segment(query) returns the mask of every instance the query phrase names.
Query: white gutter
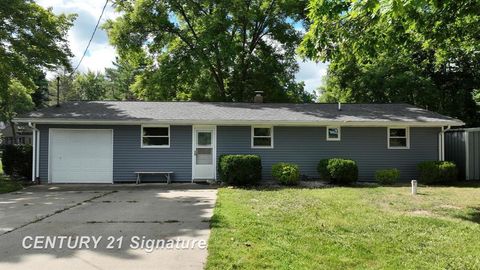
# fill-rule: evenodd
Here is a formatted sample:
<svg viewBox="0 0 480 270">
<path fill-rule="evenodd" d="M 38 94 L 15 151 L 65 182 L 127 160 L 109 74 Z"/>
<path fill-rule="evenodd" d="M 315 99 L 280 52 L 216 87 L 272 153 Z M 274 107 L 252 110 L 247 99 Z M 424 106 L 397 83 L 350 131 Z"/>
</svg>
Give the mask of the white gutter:
<svg viewBox="0 0 480 270">
<path fill-rule="evenodd" d="M 214 125 L 237 126 L 264 125 L 287 126 L 326 126 L 330 125 L 356 127 L 374 127 L 397 126 L 424 127 L 440 127 L 449 125 L 454 126 L 461 126 L 465 124 L 460 121 L 391 121 L 387 120 L 381 121 L 375 121 L 329 120 L 323 120 L 317 121 L 313 120 L 309 121 L 301 120 L 242 120 L 238 119 L 226 120 L 215 120 L 195 119 L 191 120 L 183 119 L 173 119 L 153 120 L 149 119 L 129 120 L 83 120 L 79 119 L 51 118 L 18 118 L 13 120 L 15 122 L 30 122 L 38 124 L 43 124 L 98 125 L 131 125 L 154 124 L 185 125 Z"/>
<path fill-rule="evenodd" d="M 444 129 L 443 125 L 439 134 L 440 139 L 439 144 L 439 159 L 440 161 L 444 161 L 445 159 L 445 132 L 449 131 L 451 128 L 450 124 L 448 127 L 447 125 L 447 129 Z"/>
<path fill-rule="evenodd" d="M 35 125 L 30 122 L 29 121 L 28 126 L 33 130 L 32 137 L 32 182 L 35 182 L 39 173 L 39 145 L 38 138 L 39 140 L 40 130 L 37 129 Z"/>
</svg>

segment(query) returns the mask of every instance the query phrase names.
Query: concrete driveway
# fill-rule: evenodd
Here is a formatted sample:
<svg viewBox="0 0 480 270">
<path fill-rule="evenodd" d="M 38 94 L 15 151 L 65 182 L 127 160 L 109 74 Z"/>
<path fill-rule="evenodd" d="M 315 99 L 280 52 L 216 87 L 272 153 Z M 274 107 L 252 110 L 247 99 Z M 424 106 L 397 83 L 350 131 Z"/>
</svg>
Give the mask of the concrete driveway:
<svg viewBox="0 0 480 270">
<path fill-rule="evenodd" d="M 168 186 L 162 185 L 94 185 L 86 186 L 56 185 L 34 186 L 19 192 L 0 195 L 0 269 L 165 269 L 202 269 L 206 261 L 207 251 L 203 245 L 208 239 L 210 231 L 209 224 L 216 198 L 216 189 L 207 186 L 190 184 L 173 184 Z"/>
</svg>

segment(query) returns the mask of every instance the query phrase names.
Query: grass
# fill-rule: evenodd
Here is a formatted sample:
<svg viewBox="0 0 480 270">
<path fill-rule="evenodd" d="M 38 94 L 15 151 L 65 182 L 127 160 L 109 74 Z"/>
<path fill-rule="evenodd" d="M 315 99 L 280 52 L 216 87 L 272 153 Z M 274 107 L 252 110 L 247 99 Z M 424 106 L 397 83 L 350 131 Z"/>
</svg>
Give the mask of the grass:
<svg viewBox="0 0 480 270">
<path fill-rule="evenodd" d="M 12 180 L 8 177 L 4 175 L 3 174 L 3 168 L 1 160 L 0 161 L 0 195 L 1 193 L 5 193 L 12 192 L 18 190 L 22 188 L 22 185 L 17 181 Z"/>
<path fill-rule="evenodd" d="M 6 193 L 16 191 L 23 188 L 21 187 L 23 187 L 19 181 L 12 180 L 6 176 L 4 176 L 0 175 L 0 194 L 2 193 Z"/>
<path fill-rule="evenodd" d="M 209 252 L 207 269 L 389 269 L 480 269 L 480 188 L 470 187 L 425 187 L 419 188 L 420 195 L 412 196 L 408 187 L 379 187 L 374 188 L 287 189 L 275 190 L 252 190 L 223 188 L 219 190 L 217 203 L 212 220 L 212 230 L 209 242 Z"/>
</svg>

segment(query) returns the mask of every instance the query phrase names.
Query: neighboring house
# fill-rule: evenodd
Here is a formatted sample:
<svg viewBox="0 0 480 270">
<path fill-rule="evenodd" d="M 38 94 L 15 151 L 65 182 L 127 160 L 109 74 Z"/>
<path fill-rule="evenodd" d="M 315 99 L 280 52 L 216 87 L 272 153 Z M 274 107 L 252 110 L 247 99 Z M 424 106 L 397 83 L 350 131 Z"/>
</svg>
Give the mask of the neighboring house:
<svg viewBox="0 0 480 270">
<path fill-rule="evenodd" d="M 452 126 L 460 126 L 465 124 L 458 120 L 406 104 L 302 104 L 183 102 L 148 102 L 86 101 L 65 103 L 58 107 L 45 108 L 19 117 L 14 121 L 35 125 L 34 158 L 35 174 L 43 183 L 118 183 L 135 181 L 135 171 L 173 171 L 172 181 L 188 181 L 204 179 L 217 179 L 217 158 L 223 154 L 256 154 L 262 157 L 263 179 L 271 179 L 271 165 L 277 162 L 292 162 L 298 164 L 303 175 L 314 178 L 318 177 L 316 167 L 320 159 L 334 157 L 350 158 L 357 161 L 359 168 L 359 179 L 363 181 L 373 180 L 375 170 L 394 167 L 400 169 L 403 181 L 417 177 L 416 166 L 421 161 L 443 159 L 443 129 Z"/>
<path fill-rule="evenodd" d="M 17 125 L 15 125 L 16 133 L 16 139 L 14 139 L 11 126 L 8 124 L 3 123 L 5 122 L 0 122 L 0 145 L 23 144 L 31 144 L 32 142 L 32 130 L 26 125 L 21 123 Z"/>
</svg>

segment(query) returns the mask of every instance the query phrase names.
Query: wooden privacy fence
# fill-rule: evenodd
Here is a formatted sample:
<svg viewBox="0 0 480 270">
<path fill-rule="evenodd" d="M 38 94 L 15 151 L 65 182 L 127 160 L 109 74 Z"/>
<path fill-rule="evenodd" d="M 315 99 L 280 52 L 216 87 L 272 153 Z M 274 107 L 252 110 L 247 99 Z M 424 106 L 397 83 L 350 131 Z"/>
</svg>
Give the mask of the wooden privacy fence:
<svg viewBox="0 0 480 270">
<path fill-rule="evenodd" d="M 445 160 L 452 161 L 456 163 L 459 170 L 460 178 L 468 180 L 480 180 L 480 128 L 468 128 L 464 129 L 456 129 L 450 130 L 445 133 Z"/>
</svg>

